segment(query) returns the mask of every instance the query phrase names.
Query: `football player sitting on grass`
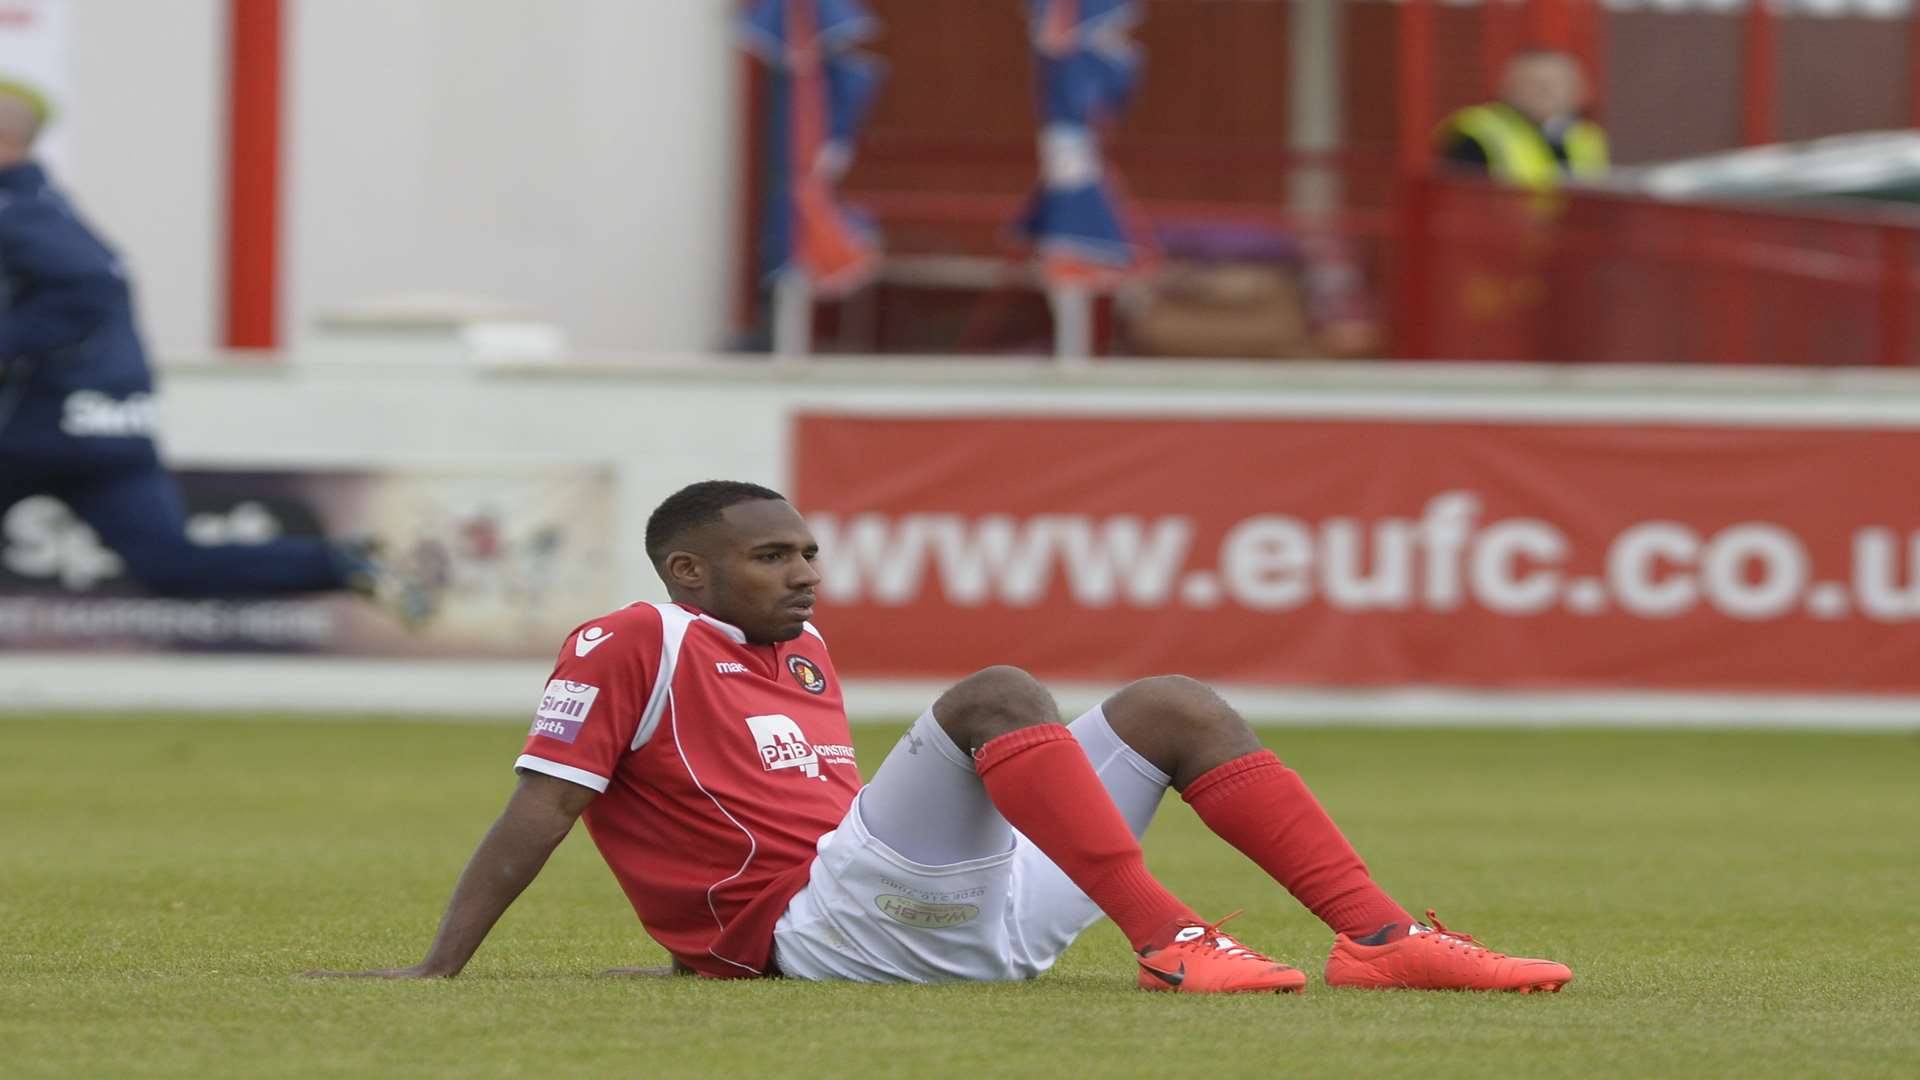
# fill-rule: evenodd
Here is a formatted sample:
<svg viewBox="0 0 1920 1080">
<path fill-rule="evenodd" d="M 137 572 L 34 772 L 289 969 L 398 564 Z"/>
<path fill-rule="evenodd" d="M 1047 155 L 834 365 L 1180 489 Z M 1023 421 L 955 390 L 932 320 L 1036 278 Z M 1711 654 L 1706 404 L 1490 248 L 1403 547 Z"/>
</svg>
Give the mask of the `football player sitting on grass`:
<svg viewBox="0 0 1920 1080">
<path fill-rule="evenodd" d="M 773 976 L 879 982 L 1027 979 L 1046 971 L 1079 933 L 1106 914 L 1130 940 L 1142 989 L 1193 993 L 1302 991 L 1306 975 L 1242 944 L 1197 914 L 1147 872 L 1138 839 L 1171 786 L 1211 829 L 1258 864 L 1335 933 L 1324 981 L 1346 987 L 1557 991 L 1573 977 L 1566 965 L 1499 954 L 1434 919 L 1417 920 L 1383 891 L 1300 777 L 1265 749 L 1241 717 L 1207 686 L 1179 675 L 1140 679 L 1065 726 L 1047 690 L 1017 667 L 991 667 L 960 680 L 919 717 L 864 787 L 857 772 L 838 679 L 813 617 L 817 546 L 799 512 L 774 490 L 716 480 L 681 489 L 651 514 L 645 544 L 673 602 L 636 604 L 581 625 L 563 646 L 517 766 L 519 786 L 462 873 L 425 959 L 411 967 L 336 974 L 399 978 L 455 976 L 580 817 L 650 934 L 672 954 L 674 970 L 718 978 Z"/>
</svg>

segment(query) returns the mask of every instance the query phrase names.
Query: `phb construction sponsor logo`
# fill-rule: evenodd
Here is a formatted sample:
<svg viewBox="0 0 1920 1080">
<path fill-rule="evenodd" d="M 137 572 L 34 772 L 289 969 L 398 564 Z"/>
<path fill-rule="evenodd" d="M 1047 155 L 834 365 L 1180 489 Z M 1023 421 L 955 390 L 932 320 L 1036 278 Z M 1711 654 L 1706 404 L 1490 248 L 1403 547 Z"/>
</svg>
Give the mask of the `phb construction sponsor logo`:
<svg viewBox="0 0 1920 1080">
<path fill-rule="evenodd" d="M 772 772 L 789 769 L 798 769 L 808 778 L 824 779 L 820 771 L 820 757 L 792 718 L 781 714 L 747 716 L 746 722 L 755 739 L 760 760 L 765 771 Z"/>
<path fill-rule="evenodd" d="M 543 736 L 567 743 L 574 743 L 589 716 L 600 689 L 594 685 L 555 679 L 548 682 L 529 734 Z"/>
</svg>

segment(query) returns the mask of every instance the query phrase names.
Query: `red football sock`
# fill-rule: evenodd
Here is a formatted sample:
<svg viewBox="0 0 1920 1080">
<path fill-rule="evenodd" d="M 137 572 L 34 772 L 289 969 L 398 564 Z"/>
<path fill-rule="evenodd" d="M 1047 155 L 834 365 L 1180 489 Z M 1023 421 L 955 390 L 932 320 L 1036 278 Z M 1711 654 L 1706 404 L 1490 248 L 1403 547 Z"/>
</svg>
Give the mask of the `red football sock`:
<svg viewBox="0 0 1920 1080">
<path fill-rule="evenodd" d="M 1223 763 L 1195 779 L 1182 794 L 1210 829 L 1263 868 L 1309 910 L 1337 932 L 1356 937 L 1373 934 L 1389 923 L 1408 924 L 1414 919 L 1373 882 L 1362 859 L 1331 820 L 1301 778 L 1270 751 L 1263 750 Z"/>
<path fill-rule="evenodd" d="M 975 767 L 993 804 L 1015 828 L 1038 846 L 1122 931 L 1137 950 L 1145 946 L 1154 933 L 1176 918 L 1196 919 L 1191 909 L 1160 885 L 1147 870 L 1141 848 L 1082 750 L 1064 725 L 1045 724 L 1015 730 L 990 740 L 977 752 Z"/>
</svg>

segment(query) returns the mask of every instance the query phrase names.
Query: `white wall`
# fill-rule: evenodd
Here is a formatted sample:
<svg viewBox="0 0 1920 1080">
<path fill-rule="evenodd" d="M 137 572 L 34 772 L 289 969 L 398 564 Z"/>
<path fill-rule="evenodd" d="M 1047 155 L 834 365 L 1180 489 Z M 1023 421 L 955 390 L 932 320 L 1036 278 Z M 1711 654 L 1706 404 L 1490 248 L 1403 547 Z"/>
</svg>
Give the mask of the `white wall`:
<svg viewBox="0 0 1920 1080">
<path fill-rule="evenodd" d="M 563 325 L 577 349 L 694 350 L 716 345 L 725 329 L 734 241 L 733 130 L 735 75 L 728 0 L 296 0 L 291 9 L 289 274 L 285 282 L 289 339 L 317 312 L 386 292 L 428 289 L 482 293 L 518 303 Z"/>
<path fill-rule="evenodd" d="M 65 0 L 66 92 L 58 103 L 59 167 L 57 176 L 89 219 L 120 250 L 134 276 L 142 324 L 155 351 L 200 348 L 216 343 L 221 315 L 226 57 L 224 0 Z"/>
<path fill-rule="evenodd" d="M 287 0 L 282 293 L 283 339 L 297 342 L 313 313 L 390 290 L 462 290 L 498 296 L 561 323 L 579 349 L 696 350 L 718 344 L 727 326 L 734 233 L 735 67 L 727 0 Z M 218 344 L 222 314 L 227 0 L 65 0 L 68 91 L 61 100 L 60 177 L 85 212 L 128 259 L 139 291 L 143 325 L 156 352 L 198 351 Z"/>
</svg>

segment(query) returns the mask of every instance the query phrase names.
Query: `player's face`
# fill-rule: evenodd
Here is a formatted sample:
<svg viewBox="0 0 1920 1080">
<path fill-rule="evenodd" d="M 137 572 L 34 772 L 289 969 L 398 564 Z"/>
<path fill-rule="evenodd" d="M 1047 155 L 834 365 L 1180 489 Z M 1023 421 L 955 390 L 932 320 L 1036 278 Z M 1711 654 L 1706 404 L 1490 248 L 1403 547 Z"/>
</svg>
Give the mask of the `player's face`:
<svg viewBox="0 0 1920 1080">
<path fill-rule="evenodd" d="M 710 580 L 703 607 L 716 617 L 740 628 L 751 641 L 766 643 L 790 640 L 802 634 L 805 622 L 811 618 L 820 576 L 814 565 L 819 548 L 798 511 L 786 501 L 758 500 L 728 506 L 712 533 L 712 541 L 707 552 Z"/>
</svg>

